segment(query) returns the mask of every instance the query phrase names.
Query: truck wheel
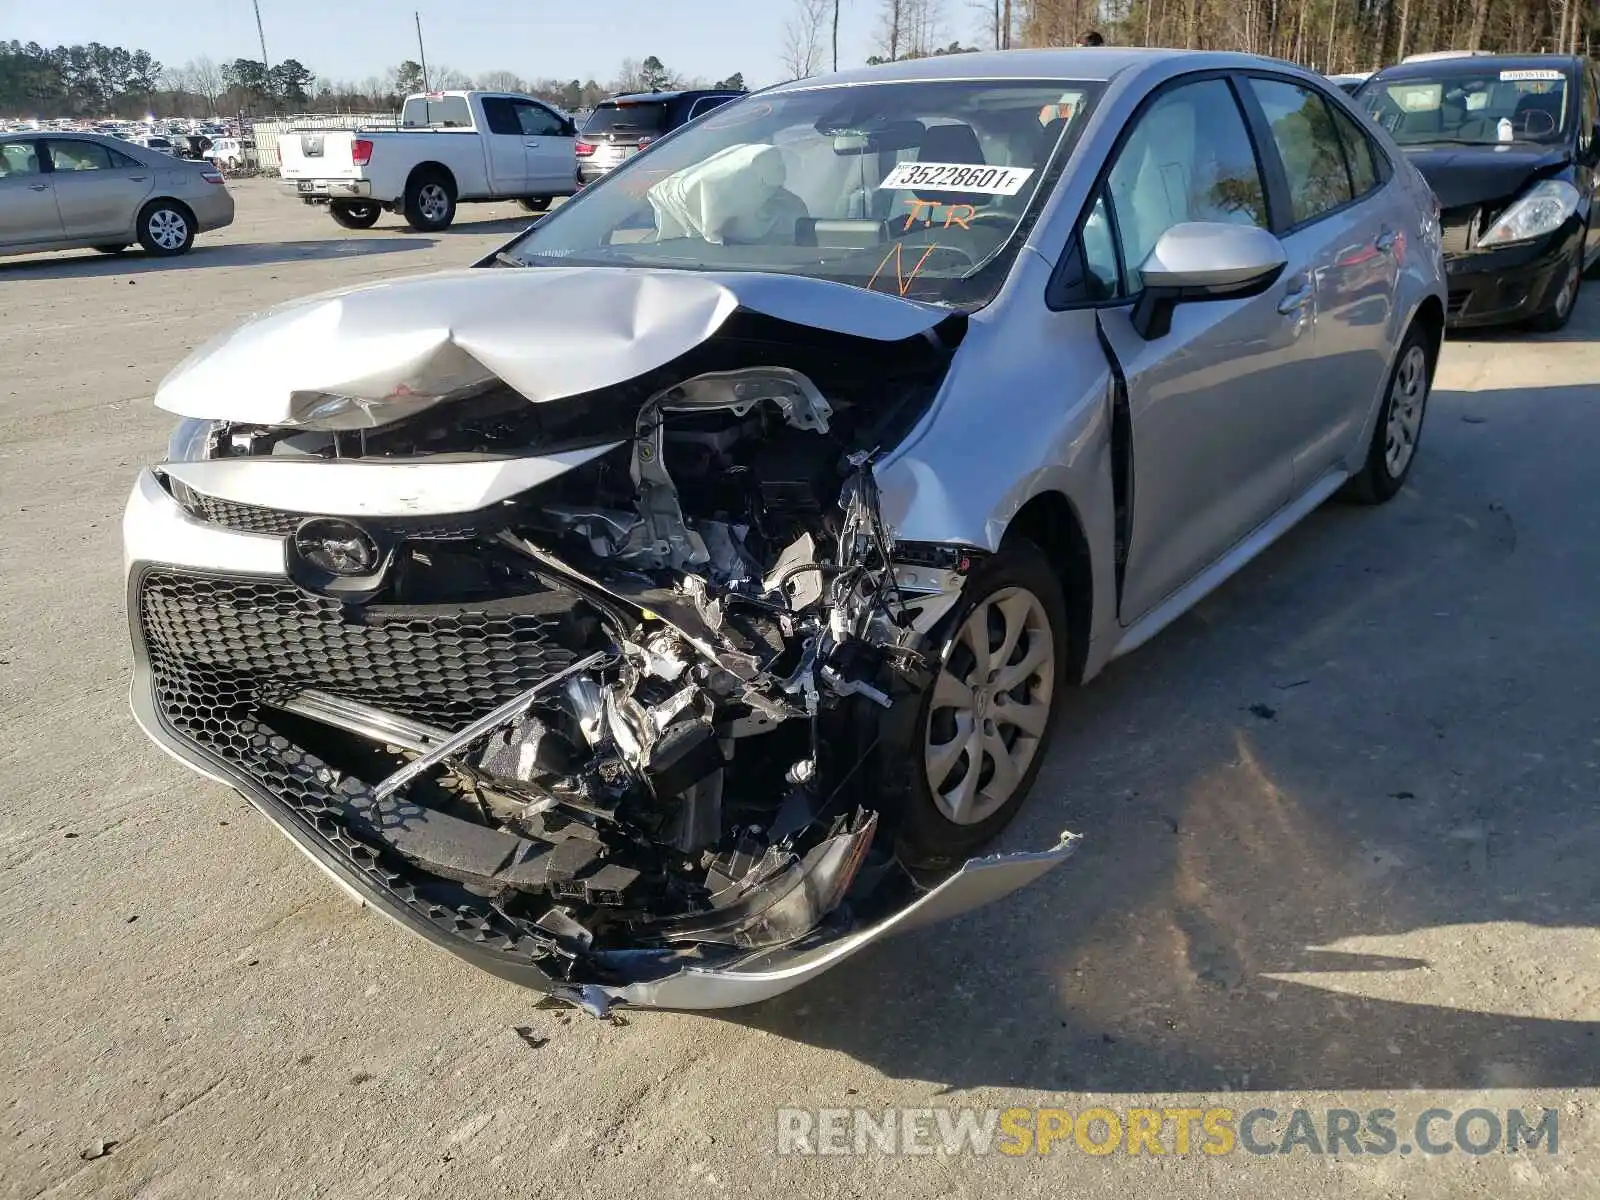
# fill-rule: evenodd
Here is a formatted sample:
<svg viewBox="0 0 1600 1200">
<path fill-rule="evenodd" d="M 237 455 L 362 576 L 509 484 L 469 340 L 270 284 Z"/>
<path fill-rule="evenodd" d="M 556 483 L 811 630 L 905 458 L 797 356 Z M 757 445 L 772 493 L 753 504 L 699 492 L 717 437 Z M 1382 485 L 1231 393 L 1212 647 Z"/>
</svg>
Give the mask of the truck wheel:
<svg viewBox="0 0 1600 1200">
<path fill-rule="evenodd" d="M 349 229 L 367 229 L 375 225 L 379 218 L 381 210 L 377 204 L 367 203 L 336 202 L 329 205 L 330 214 L 335 222 L 342 227 Z"/>
<path fill-rule="evenodd" d="M 548 196 L 538 196 L 534 197 L 524 197 L 519 200 L 519 204 L 527 211 L 531 213 L 543 213 L 549 209 L 552 198 Z"/>
<path fill-rule="evenodd" d="M 455 188 L 449 177 L 435 170 L 415 173 L 408 182 L 404 197 L 404 211 L 407 221 L 413 229 L 423 232 L 439 231 L 448 227 L 453 221 L 456 210 Z"/>
</svg>

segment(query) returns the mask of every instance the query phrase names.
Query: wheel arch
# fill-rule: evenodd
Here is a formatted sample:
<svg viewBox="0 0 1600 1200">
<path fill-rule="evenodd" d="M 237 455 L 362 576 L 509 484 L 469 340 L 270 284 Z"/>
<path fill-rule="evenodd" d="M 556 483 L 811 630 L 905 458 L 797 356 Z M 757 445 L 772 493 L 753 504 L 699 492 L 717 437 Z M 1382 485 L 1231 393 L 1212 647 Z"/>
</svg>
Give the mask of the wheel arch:
<svg viewBox="0 0 1600 1200">
<path fill-rule="evenodd" d="M 180 210 L 198 234 L 198 220 L 191 205 L 179 198 L 167 195 L 157 195 L 151 197 L 141 204 L 137 212 L 135 230 L 146 214 L 152 207 L 159 205 L 168 205 Z"/>
<path fill-rule="evenodd" d="M 439 175 L 449 187 L 454 195 L 459 196 L 459 185 L 452 171 L 444 164 L 434 160 L 428 160 L 414 166 L 407 176 L 405 186 L 407 193 L 418 178 L 427 175 Z"/>
<path fill-rule="evenodd" d="M 1423 298 L 1412 315 L 1410 324 L 1425 329 L 1428 335 L 1428 350 L 1430 357 L 1430 370 L 1436 370 L 1441 353 L 1445 334 L 1445 307 L 1437 295 L 1429 294 Z"/>
<path fill-rule="evenodd" d="M 1093 625 L 1094 589 L 1092 554 L 1080 515 L 1069 497 L 1060 491 L 1051 490 L 1038 493 L 1023 504 L 1007 525 L 1000 548 L 1014 538 L 1025 539 L 1037 545 L 1049 560 L 1061 585 L 1067 611 L 1068 658 L 1066 676 L 1075 682 L 1082 679 Z"/>
</svg>

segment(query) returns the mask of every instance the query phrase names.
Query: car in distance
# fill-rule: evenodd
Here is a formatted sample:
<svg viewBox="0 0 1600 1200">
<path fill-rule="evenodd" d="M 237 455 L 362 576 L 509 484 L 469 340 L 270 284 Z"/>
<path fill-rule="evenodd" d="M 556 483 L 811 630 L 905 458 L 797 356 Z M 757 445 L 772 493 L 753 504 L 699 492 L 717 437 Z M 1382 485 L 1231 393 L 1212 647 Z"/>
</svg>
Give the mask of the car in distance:
<svg viewBox="0 0 1600 1200">
<path fill-rule="evenodd" d="M 219 168 L 229 171 L 236 171 L 243 168 L 256 166 L 258 161 L 254 140 L 231 137 L 220 137 L 213 142 L 206 153 L 206 157 Z"/>
<path fill-rule="evenodd" d="M 1594 219 L 1594 197 L 1600 160 L 1600 78 L 1593 63 L 1570 56 L 1461 54 L 1401 63 L 1376 73 L 1359 91 L 1357 101 L 1394 139 L 1440 198 L 1449 290 L 1449 324 L 1464 327 L 1527 322 L 1537 329 L 1554 332 L 1570 320 L 1584 273 L 1600 255 L 1600 226 Z"/>
<path fill-rule="evenodd" d="M 530 211 L 543 212 L 554 198 L 572 195 L 578 188 L 574 123 L 564 112 L 530 95 L 479 91 L 445 91 L 412 95 L 404 101 L 399 131 L 351 130 L 300 131 L 279 136 L 280 172 L 290 191 L 307 204 L 327 206 L 334 221 L 349 229 L 371 228 L 384 210 L 400 214 L 417 231 L 442 231 L 454 221 L 458 203 L 518 200 Z"/>
<path fill-rule="evenodd" d="M 189 251 L 196 235 L 232 224 L 235 206 L 221 175 L 208 164 L 193 163 L 109 136 L 85 133 L 28 133 L 0 135 L 0 255 L 91 247 L 113 254 L 136 242 L 149 254 L 164 257 Z"/>
<path fill-rule="evenodd" d="M 1412 470 L 1445 319 L 1435 198 L 1395 145 L 1323 78 L 1284 62 L 1224 53 L 1104 49 L 969 53 L 789 83 L 728 104 L 631 159 L 472 269 L 355 286 L 273 310 L 190 356 L 159 387 L 156 404 L 182 418 L 163 461 L 140 473 L 123 519 L 137 718 L 150 737 L 199 772 L 237 788 L 332 874 L 378 910 L 482 967 L 599 1010 L 613 1003 L 709 1008 L 752 1002 L 796 986 L 887 934 L 989 902 L 1066 859 L 1075 834 L 1037 852 L 972 858 L 1018 814 L 1041 768 L 1061 694 L 1156 634 L 1336 492 L 1372 504 L 1394 497 Z"/>
<path fill-rule="evenodd" d="M 618 95 L 601 102 L 587 116 L 580 130 L 575 147 L 581 181 L 587 185 L 673 130 L 745 94 L 741 91 L 721 89 L 693 89 L 689 90 Z"/>
</svg>

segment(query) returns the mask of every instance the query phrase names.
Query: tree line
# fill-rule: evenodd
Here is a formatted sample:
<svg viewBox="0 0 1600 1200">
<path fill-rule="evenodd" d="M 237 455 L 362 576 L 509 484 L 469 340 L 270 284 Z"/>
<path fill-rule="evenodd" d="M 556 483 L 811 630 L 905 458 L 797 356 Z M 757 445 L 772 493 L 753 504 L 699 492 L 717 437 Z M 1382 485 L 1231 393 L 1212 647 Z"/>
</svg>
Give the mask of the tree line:
<svg viewBox="0 0 1600 1200">
<path fill-rule="evenodd" d="M 841 11 L 868 5 L 876 19 L 870 64 L 992 48 L 1071 46 L 1092 29 L 1112 44 L 1243 51 L 1291 60 L 1328 73 L 1369 70 L 1414 53 L 1438 50 L 1596 54 L 1600 49 L 1600 13 L 1593 0 L 793 0 L 781 33 L 780 59 L 788 78 L 799 78 L 839 67 L 837 36 Z"/>
<path fill-rule="evenodd" d="M 306 113 L 386 113 L 396 111 L 403 96 L 430 88 L 441 90 L 476 88 L 531 93 L 569 110 L 587 109 L 612 94 L 694 86 L 745 87 L 741 71 L 710 83 L 669 69 L 657 56 L 623 60 L 615 77 L 603 84 L 594 80 L 527 79 L 511 70 L 493 70 L 474 76 L 447 66 L 429 68 L 425 81 L 421 63 L 409 60 L 359 82 L 322 77 L 297 59 L 286 58 L 271 66 L 245 57 L 219 63 L 203 56 L 173 67 L 160 64 L 146 51 L 100 45 L 47 47 L 14 41 L 0 43 L 0 115 L 23 117 L 138 118 L 148 114 L 193 118 Z"/>
</svg>

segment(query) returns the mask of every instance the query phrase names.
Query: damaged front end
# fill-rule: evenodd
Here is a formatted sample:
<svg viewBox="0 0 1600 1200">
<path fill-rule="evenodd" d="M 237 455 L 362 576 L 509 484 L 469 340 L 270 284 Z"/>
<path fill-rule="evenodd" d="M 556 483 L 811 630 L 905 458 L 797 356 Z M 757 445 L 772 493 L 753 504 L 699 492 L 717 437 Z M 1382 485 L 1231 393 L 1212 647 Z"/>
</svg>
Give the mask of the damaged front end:
<svg viewBox="0 0 1600 1200">
<path fill-rule="evenodd" d="M 918 716 L 976 548 L 897 543 L 880 512 L 873 465 L 932 401 L 961 333 L 960 317 L 876 295 L 857 313 L 797 319 L 867 294 L 808 281 L 776 294 L 771 280 L 642 273 L 506 272 L 415 281 L 382 289 L 318 299 L 268 317 L 178 369 L 158 401 L 189 416 L 166 463 L 140 478 L 125 524 L 136 657 L 134 708 L 148 733 L 188 764 L 243 791 L 359 898 L 489 970 L 600 1010 L 616 1002 L 695 1008 L 747 1003 L 786 990 L 888 932 L 983 903 L 1026 883 L 1071 853 L 1073 837 L 1046 853 L 974 861 L 940 878 L 907 867 L 897 853 L 896 825 L 922 753 Z M 570 369 L 526 344 L 548 334 L 504 315 L 509 301 L 556 304 L 554 323 L 614 333 L 608 361 Z M 247 395 L 231 420 L 215 389 L 226 378 Z"/>
</svg>

